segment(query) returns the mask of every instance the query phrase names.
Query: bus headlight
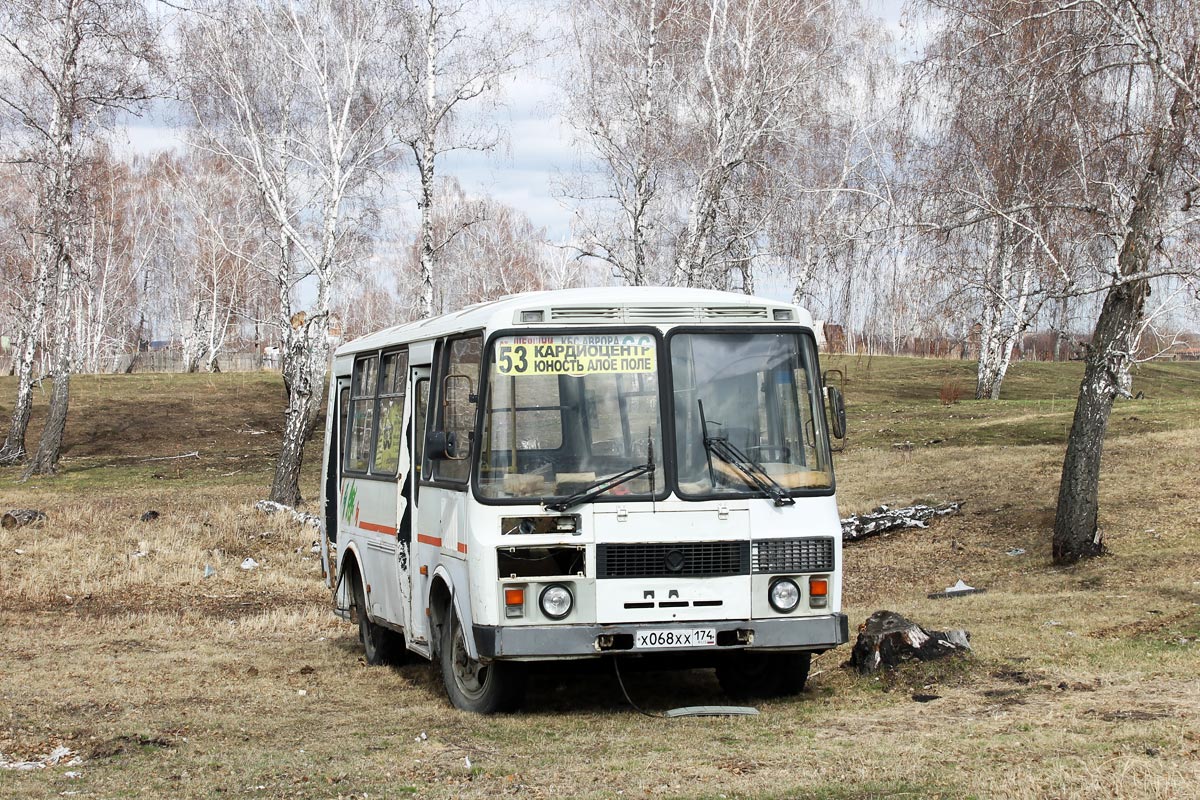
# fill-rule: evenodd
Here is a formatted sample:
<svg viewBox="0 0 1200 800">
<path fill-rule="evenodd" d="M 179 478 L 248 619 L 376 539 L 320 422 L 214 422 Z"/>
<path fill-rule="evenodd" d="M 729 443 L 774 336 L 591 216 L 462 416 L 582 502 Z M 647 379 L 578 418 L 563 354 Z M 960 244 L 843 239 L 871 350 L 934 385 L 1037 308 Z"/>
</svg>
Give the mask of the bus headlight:
<svg viewBox="0 0 1200 800">
<path fill-rule="evenodd" d="M 541 593 L 539 601 L 542 611 L 546 616 L 556 620 L 563 619 L 570 613 L 573 603 L 573 597 L 570 591 L 566 586 L 559 584 L 553 584 L 545 588 Z"/>
<path fill-rule="evenodd" d="M 796 582 L 788 578 L 781 578 L 774 581 L 769 587 L 769 601 L 772 608 L 780 613 L 789 613 L 795 610 L 801 600 L 801 592 Z"/>
</svg>

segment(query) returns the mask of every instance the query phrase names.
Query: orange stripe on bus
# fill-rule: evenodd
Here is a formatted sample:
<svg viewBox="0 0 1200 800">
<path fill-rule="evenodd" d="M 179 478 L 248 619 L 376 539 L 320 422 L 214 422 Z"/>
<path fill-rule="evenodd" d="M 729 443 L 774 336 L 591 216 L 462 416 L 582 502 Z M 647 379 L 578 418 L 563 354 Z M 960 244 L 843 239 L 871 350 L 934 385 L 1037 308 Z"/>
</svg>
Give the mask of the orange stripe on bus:
<svg viewBox="0 0 1200 800">
<path fill-rule="evenodd" d="M 375 523 L 360 521 L 357 526 L 363 529 L 392 536 L 396 535 L 396 528 L 393 526 L 382 525 Z"/>
<path fill-rule="evenodd" d="M 467 545 L 461 542 L 457 544 L 457 549 L 459 553 L 466 554 L 467 552 Z"/>
<path fill-rule="evenodd" d="M 439 538 L 422 534 L 418 534 L 417 539 L 419 543 L 431 545 L 440 547 L 443 541 Z"/>
</svg>

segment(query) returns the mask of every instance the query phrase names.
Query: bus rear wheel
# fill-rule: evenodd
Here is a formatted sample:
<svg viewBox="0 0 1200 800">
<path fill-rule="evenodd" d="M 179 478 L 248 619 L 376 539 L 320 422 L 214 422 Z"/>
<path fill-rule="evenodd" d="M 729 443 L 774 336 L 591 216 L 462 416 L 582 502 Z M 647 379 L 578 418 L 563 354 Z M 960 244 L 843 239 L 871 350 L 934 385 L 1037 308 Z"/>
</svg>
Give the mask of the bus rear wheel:
<svg viewBox="0 0 1200 800">
<path fill-rule="evenodd" d="M 811 663 L 811 652 L 764 652 L 742 651 L 728 654 L 726 658 L 716 669 L 717 678 L 724 692 L 733 699 L 749 699 L 778 697 L 795 695 L 802 691 L 806 685 Z"/>
<path fill-rule="evenodd" d="M 397 663 L 401 660 L 405 649 L 401 636 L 371 621 L 368 616 L 364 589 L 361 578 L 356 575 L 353 586 L 355 612 L 357 617 L 360 641 L 363 646 L 365 659 L 368 664 L 374 666 Z"/>
<path fill-rule="evenodd" d="M 470 657 L 466 643 L 465 634 L 453 611 L 448 609 L 446 621 L 442 626 L 439 654 L 443 681 L 452 705 L 464 711 L 482 714 L 502 713 L 517 710 L 523 698 L 525 685 L 523 669 L 518 664 L 496 661 L 484 663 Z"/>
</svg>

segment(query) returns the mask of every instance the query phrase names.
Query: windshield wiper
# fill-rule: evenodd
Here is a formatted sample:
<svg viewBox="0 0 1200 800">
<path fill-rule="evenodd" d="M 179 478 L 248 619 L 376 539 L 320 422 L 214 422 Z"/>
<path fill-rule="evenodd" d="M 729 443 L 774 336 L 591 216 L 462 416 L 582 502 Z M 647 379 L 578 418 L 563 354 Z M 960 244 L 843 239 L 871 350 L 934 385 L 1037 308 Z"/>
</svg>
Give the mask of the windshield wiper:
<svg viewBox="0 0 1200 800">
<path fill-rule="evenodd" d="M 563 512 L 576 505 L 590 501 L 618 486 L 648 473 L 651 475 L 651 495 L 655 493 L 653 477 L 656 469 L 654 454 L 653 440 L 648 443 L 648 462 L 638 465 L 612 476 L 599 479 L 590 483 L 576 492 L 556 502 L 544 504 L 544 508 L 555 511 Z"/>
<path fill-rule="evenodd" d="M 752 459 L 722 436 L 710 436 L 708 432 L 708 422 L 704 413 L 703 400 L 697 399 L 702 429 L 703 444 L 710 455 L 710 481 L 711 479 L 711 455 L 715 454 L 738 471 L 746 484 L 758 489 L 766 496 L 771 498 L 777 507 L 795 505 L 795 499 L 789 495 L 786 489 L 771 477 L 763 465 Z"/>
</svg>

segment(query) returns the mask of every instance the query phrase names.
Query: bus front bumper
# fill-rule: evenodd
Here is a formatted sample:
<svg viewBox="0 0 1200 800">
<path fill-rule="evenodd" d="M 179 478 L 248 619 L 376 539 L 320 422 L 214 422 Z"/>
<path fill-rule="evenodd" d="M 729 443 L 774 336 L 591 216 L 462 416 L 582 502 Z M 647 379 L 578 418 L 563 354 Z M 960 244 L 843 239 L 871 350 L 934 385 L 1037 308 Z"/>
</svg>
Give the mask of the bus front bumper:
<svg viewBox="0 0 1200 800">
<path fill-rule="evenodd" d="M 713 622 L 513 626 L 504 627 L 475 625 L 473 629 L 478 655 L 484 658 L 523 659 L 583 658 L 609 654 L 678 653 L 694 652 L 700 653 L 742 649 L 761 650 L 827 650 L 849 641 L 847 615 L 835 613 L 816 617 L 728 620 Z M 699 628 L 716 629 L 716 646 L 640 649 L 635 646 L 636 632 L 647 629 L 662 630 Z"/>
</svg>

